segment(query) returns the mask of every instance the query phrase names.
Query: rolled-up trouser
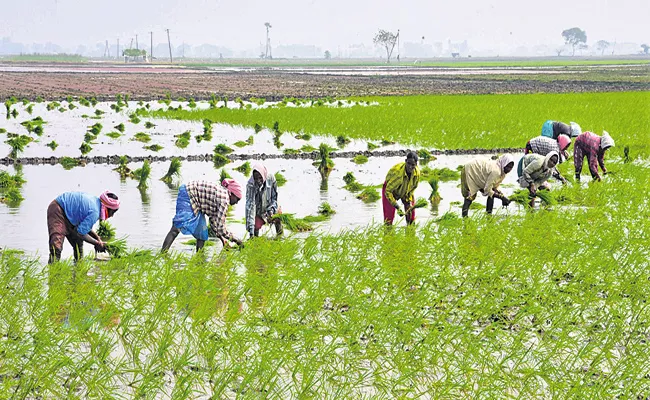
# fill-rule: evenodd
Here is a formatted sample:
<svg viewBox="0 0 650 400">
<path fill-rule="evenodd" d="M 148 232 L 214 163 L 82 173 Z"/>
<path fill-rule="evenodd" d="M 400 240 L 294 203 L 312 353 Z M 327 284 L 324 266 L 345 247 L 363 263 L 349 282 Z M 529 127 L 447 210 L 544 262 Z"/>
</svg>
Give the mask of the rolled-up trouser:
<svg viewBox="0 0 650 400">
<path fill-rule="evenodd" d="M 64 239 L 67 238 L 68 242 L 72 245 L 74 252 L 74 259 L 79 260 L 83 255 L 83 240 L 77 230 L 67 218 L 63 209 L 54 199 L 47 208 L 47 222 L 49 237 L 49 264 L 60 260 Z"/>
<path fill-rule="evenodd" d="M 386 186 L 387 182 L 385 182 L 382 188 L 382 201 L 384 220 L 385 224 L 392 224 L 395 216 L 396 210 L 395 206 L 390 203 L 386 196 Z M 415 218 L 415 208 L 408 215 L 407 221 L 414 222 Z M 413 201 L 407 206 L 409 207 L 413 205 Z M 404 202 L 406 206 L 406 202 L 402 201 Z"/>
<path fill-rule="evenodd" d="M 466 170 L 463 168 L 461 172 L 461 193 L 463 197 L 464 198 L 468 200 L 473 201 L 476 199 L 477 193 L 476 193 L 472 196 L 470 196 L 470 191 L 469 187 L 467 183 Z"/>
</svg>

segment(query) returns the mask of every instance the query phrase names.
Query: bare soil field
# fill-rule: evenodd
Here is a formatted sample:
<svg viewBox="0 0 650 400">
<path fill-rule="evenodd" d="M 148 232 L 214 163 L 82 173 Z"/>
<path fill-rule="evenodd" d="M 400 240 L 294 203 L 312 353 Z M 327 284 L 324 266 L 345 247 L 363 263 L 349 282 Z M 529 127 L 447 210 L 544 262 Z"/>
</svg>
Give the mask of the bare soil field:
<svg viewBox="0 0 650 400">
<path fill-rule="evenodd" d="M 268 100 L 276 100 L 286 97 L 333 97 L 385 95 L 527 93 L 546 92 L 550 93 L 632 91 L 648 90 L 648 83 L 617 80 L 607 82 L 584 79 L 530 79 L 520 78 L 515 80 L 454 76 L 385 75 L 363 76 L 294 73 L 285 71 L 195 72 L 185 71 L 158 73 L 119 72 L 103 73 L 25 71 L 19 72 L 0 72 L 0 101 L 12 96 L 33 99 L 40 96 L 48 100 L 64 98 L 69 95 L 76 96 L 95 97 L 99 100 L 112 100 L 117 93 L 129 94 L 132 99 L 149 100 L 161 98 L 169 94 L 174 98 L 181 96 L 204 100 L 212 94 L 234 98 L 264 97 Z"/>
</svg>

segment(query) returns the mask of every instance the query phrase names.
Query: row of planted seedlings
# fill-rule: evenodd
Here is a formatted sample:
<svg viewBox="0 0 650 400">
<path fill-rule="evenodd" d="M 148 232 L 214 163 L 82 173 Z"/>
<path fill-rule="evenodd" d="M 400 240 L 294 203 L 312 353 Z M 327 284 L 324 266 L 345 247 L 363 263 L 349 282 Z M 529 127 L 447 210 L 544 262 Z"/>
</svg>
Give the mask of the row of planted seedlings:
<svg viewBox="0 0 650 400">
<path fill-rule="evenodd" d="M 48 267 L 10 253 L 0 254 L 0 283 L 7 292 L 0 299 L 0 329 L 3 335 L 2 396 L 23 398 L 102 397 L 338 397 L 528 397 L 641 398 L 647 391 L 649 316 L 647 306 L 650 250 L 645 239 L 650 231 L 650 206 L 641 188 L 650 178 L 650 167 L 632 163 L 611 162 L 614 173 L 606 184 L 592 184 L 582 189 L 581 210 L 527 213 L 509 218 L 462 218 L 450 213 L 425 226 L 386 230 L 378 226 L 332 235 L 317 234 L 279 241 L 257 238 L 238 251 L 223 253 L 209 260 L 203 251 L 196 255 L 135 253 L 100 264 L 87 259 L 75 266 L 63 262 Z M 579 227 L 580 234 L 566 234 L 573 227 Z"/>
</svg>

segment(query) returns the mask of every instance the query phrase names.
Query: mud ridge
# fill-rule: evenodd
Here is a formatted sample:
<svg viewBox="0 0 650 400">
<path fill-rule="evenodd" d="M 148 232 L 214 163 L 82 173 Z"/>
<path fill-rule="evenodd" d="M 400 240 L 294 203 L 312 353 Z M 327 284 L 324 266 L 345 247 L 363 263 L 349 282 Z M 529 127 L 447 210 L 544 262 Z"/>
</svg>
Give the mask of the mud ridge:
<svg viewBox="0 0 650 400">
<path fill-rule="evenodd" d="M 24 157 L 15 159 L 8 157 L 0 158 L 0 165 L 54 165 L 59 164 L 64 160 L 75 160 L 80 167 L 89 164 L 119 164 L 120 155 L 111 155 L 109 156 L 77 157 Z M 263 153 L 253 154 L 231 154 L 226 157 L 233 161 L 280 159 L 292 160 L 311 159 L 319 159 L 319 151 L 295 154 L 267 154 Z M 430 150 L 432 155 L 470 155 L 512 153 L 520 153 L 524 150 L 520 148 L 499 148 L 489 149 L 477 148 L 475 149 L 435 150 Z M 165 162 L 175 158 L 185 161 L 191 161 L 208 162 L 213 161 L 213 154 L 207 154 L 180 156 L 126 156 L 128 162 L 143 162 L 147 160 L 151 162 Z M 397 150 L 355 151 L 340 151 L 331 153 L 329 158 L 352 158 L 358 155 L 364 155 L 368 157 L 392 157 L 405 156 L 409 150 L 405 149 Z"/>
</svg>

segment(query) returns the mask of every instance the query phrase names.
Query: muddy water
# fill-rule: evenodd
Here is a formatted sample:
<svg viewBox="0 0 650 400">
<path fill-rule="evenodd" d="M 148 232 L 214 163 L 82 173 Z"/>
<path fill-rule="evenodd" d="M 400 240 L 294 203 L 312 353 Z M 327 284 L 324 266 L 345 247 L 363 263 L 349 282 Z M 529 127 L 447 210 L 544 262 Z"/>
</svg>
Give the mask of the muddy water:
<svg viewBox="0 0 650 400">
<path fill-rule="evenodd" d="M 0 247 L 16 248 L 46 259 L 47 245 L 46 210 L 49 203 L 63 191 L 82 191 L 98 194 L 107 189 L 116 192 L 122 201 L 122 207 L 111 221 L 120 236 L 128 235 L 129 246 L 153 249 L 158 249 L 171 225 L 171 220 L 174 214 L 177 190 L 175 186 L 170 187 L 158 179 L 166 173 L 168 163 L 153 163 L 149 190 L 140 193 L 134 180 L 120 181 L 119 175 L 106 165 L 91 165 L 65 170 L 60 166 L 24 166 L 22 170 L 27 183 L 23 186 L 22 193 L 25 199 L 17 209 L 0 204 L 0 224 L 4 227 L 0 240 Z M 279 191 L 279 202 L 284 212 L 303 216 L 315 214 L 321 202 L 329 202 L 337 212 L 329 221 L 317 224 L 317 231 L 335 233 L 343 229 L 353 229 L 382 221 L 381 201 L 371 204 L 365 204 L 344 188 L 343 176 L 350 171 L 354 173 L 358 181 L 367 185 L 381 185 L 389 167 L 404 160 L 397 158 L 371 158 L 366 165 L 357 165 L 347 159 L 337 159 L 334 170 L 329 177 L 327 190 L 321 190 L 321 176 L 309 160 L 267 160 L 265 164 L 270 172 L 281 171 L 288 181 Z M 460 206 L 450 203 L 462 201 L 458 181 L 441 183 L 439 191 L 442 197 L 437 213 L 428 208 L 417 210 L 417 221 L 422 222 L 450 210 L 460 213 Z M 198 179 L 217 180 L 220 172 L 207 162 L 184 162 L 180 182 Z M 245 208 L 242 202 L 236 205 L 228 226 L 237 236 L 245 236 L 245 227 L 243 221 Z M 489 156 L 442 156 L 428 166 L 438 168 L 447 167 L 453 169 L 471 159 Z M 244 185 L 247 178 L 233 170 L 240 163 L 232 163 L 226 167 L 235 179 Z M 516 182 L 515 174 L 510 173 L 504 182 L 506 194 L 512 192 Z M 422 182 L 416 192 L 416 197 L 428 197 L 431 191 L 427 182 Z M 181 243 L 192 238 L 180 236 L 173 245 L 176 250 L 190 251 L 191 247 Z M 516 213 L 518 207 L 514 205 L 507 210 L 497 209 L 496 213 Z M 63 257 L 71 256 L 71 248 L 66 244 Z M 485 198 L 479 196 L 478 203 L 485 205 Z M 141 166 L 133 163 L 132 168 Z M 397 216 L 396 221 L 404 222 Z M 90 245 L 85 251 L 91 251 Z"/>
</svg>

